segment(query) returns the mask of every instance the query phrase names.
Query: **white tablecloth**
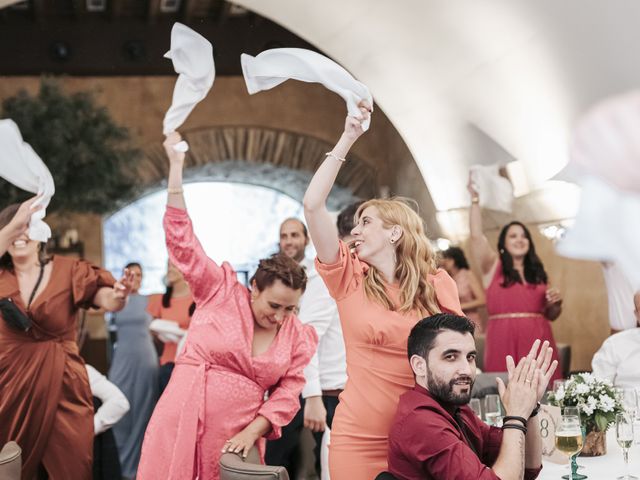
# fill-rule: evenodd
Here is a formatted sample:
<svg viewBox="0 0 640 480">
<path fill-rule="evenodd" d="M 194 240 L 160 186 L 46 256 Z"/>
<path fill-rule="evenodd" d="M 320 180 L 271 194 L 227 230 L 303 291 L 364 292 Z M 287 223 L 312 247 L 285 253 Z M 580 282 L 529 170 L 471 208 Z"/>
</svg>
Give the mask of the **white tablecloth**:
<svg viewBox="0 0 640 480">
<path fill-rule="evenodd" d="M 623 457 L 622 450 L 618 445 L 615 438 L 615 427 L 608 429 L 607 438 L 607 454 L 599 457 L 578 457 L 578 464 L 584 466 L 577 472 L 588 476 L 589 480 L 615 480 L 617 477 L 625 474 L 625 467 Z M 560 465 L 548 462 L 543 462 L 543 469 L 538 479 L 543 480 L 559 480 L 561 476 L 569 473 L 569 468 L 565 465 Z M 634 444 L 630 450 L 629 457 L 629 473 L 640 478 L 640 445 Z M 636 433 L 636 440 L 638 437 L 638 433 Z"/>
</svg>

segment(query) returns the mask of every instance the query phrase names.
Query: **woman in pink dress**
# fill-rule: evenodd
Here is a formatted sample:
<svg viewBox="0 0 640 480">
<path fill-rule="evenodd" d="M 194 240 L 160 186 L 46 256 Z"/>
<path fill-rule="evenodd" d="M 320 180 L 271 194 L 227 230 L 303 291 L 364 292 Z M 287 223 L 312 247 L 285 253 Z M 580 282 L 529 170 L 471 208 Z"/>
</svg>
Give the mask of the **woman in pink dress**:
<svg viewBox="0 0 640 480">
<path fill-rule="evenodd" d="M 464 315 L 472 321 L 475 325 L 475 335 L 484 334 L 485 330 L 485 325 L 479 310 L 486 304 L 485 293 L 480 282 L 470 269 L 464 252 L 461 248 L 453 246 L 449 248 L 441 253 L 440 266 L 445 269 L 454 280 L 458 289 L 459 298 Z"/>
<path fill-rule="evenodd" d="M 504 226 L 499 236 L 497 253 L 492 249 L 483 233 L 479 195 L 470 182 L 468 188 L 472 198 L 472 204 L 470 210 L 470 227 L 472 252 L 481 268 L 486 289 L 487 310 L 489 315 L 485 343 L 484 370 L 491 372 L 504 370 L 506 356 L 510 355 L 517 360 L 527 355 L 531 344 L 537 339 L 543 341 L 548 340 L 553 351 L 553 359 L 558 360 L 557 350 L 550 323 L 561 314 L 562 299 L 558 290 L 548 286 L 548 278 L 541 261 L 537 255 L 530 233 L 523 223 L 514 221 Z M 552 380 L 561 378 L 560 367 L 554 374 Z"/>
<path fill-rule="evenodd" d="M 140 480 L 154 479 L 214 480 L 219 478 L 219 460 L 222 450 L 245 454 L 257 442 L 262 455 L 264 451 L 264 438 L 279 438 L 282 425 L 287 425 L 299 408 L 299 395 L 305 383 L 303 371 L 316 349 L 317 337 L 313 327 L 302 325 L 294 314 L 306 283 L 306 275 L 297 262 L 283 255 L 277 255 L 261 262 L 251 282 L 251 291 L 241 284 L 231 266 L 225 262 L 220 266 L 207 257 L 195 234 L 182 196 L 182 168 L 185 154 L 174 151 L 173 146 L 180 141 L 180 134 L 174 133 L 167 136 L 165 146 L 170 162 L 167 209 L 163 220 L 170 259 L 185 276 L 196 304 L 184 349 L 178 357 L 170 381 L 153 414 L 146 432 L 138 474 Z"/>
</svg>

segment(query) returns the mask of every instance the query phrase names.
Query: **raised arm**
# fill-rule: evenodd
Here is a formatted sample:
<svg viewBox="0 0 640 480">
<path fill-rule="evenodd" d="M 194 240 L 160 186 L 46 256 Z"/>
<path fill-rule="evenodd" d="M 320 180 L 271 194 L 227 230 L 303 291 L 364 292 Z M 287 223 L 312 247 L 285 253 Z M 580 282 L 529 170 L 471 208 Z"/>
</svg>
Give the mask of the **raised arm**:
<svg viewBox="0 0 640 480">
<path fill-rule="evenodd" d="M 227 280 L 235 277 L 229 266 L 223 268 L 208 257 L 194 232 L 192 223 L 186 211 L 186 205 L 183 194 L 182 173 L 186 153 L 177 151 L 173 148 L 181 139 L 180 133 L 172 132 L 167 135 L 163 145 L 170 163 L 168 182 L 167 210 L 163 222 L 169 256 L 171 261 L 184 276 L 190 288 L 196 304 L 200 304 L 206 301 L 218 293 Z"/>
<path fill-rule="evenodd" d="M 491 247 L 486 237 L 483 232 L 482 218 L 482 214 L 479 202 L 479 194 L 475 189 L 470 178 L 467 186 L 468 190 L 471 195 L 471 205 L 469 214 L 470 226 L 471 251 L 475 261 L 480 266 L 483 276 L 491 272 L 495 265 L 497 260 L 497 253 Z"/>
<path fill-rule="evenodd" d="M 337 144 L 327 156 L 313 177 L 306 191 L 303 202 L 305 217 L 320 263 L 331 264 L 338 262 L 339 257 L 339 238 L 335 222 L 327 210 L 326 201 L 345 158 L 351 147 L 363 132 L 362 124 L 370 115 L 370 105 L 363 101 L 360 105 L 361 114 L 360 118 L 347 117 L 345 121 L 345 129 Z"/>
</svg>

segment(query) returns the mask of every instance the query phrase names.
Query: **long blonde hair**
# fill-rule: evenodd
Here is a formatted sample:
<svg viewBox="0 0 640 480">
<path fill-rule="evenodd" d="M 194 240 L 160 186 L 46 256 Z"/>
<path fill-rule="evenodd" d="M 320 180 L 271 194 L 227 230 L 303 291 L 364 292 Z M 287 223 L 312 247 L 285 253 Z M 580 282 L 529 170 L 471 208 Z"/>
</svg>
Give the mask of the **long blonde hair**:
<svg viewBox="0 0 640 480">
<path fill-rule="evenodd" d="M 412 311 L 417 311 L 422 315 L 430 315 L 441 312 L 436 297 L 435 289 L 428 281 L 428 274 L 433 274 L 437 271 L 435 256 L 425 232 L 422 219 L 410 206 L 406 199 L 396 197 L 392 199 L 374 199 L 364 202 L 358 209 L 355 215 L 355 221 L 358 222 L 363 211 L 369 207 L 376 207 L 385 228 L 391 228 L 395 225 L 401 226 L 403 233 L 395 244 L 396 261 L 395 276 L 399 283 L 400 291 L 400 304 L 397 308 L 388 297 L 382 275 L 375 267 L 371 265 L 364 279 L 364 291 L 368 298 L 381 304 L 390 310 L 406 313 Z"/>
</svg>

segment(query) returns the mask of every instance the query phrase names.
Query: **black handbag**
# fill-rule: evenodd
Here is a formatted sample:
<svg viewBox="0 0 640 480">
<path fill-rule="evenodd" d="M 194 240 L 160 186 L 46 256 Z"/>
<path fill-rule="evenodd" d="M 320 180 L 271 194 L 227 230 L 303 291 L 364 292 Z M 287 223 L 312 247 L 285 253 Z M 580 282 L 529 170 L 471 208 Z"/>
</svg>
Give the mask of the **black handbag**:
<svg viewBox="0 0 640 480">
<path fill-rule="evenodd" d="M 32 324 L 31 318 L 23 313 L 13 301 L 11 298 L 0 299 L 0 313 L 7 324 L 11 327 L 26 332 L 31 328 Z"/>
<path fill-rule="evenodd" d="M 33 322 L 30 316 L 24 314 L 11 298 L 0 299 L 0 313 L 7 324 L 11 327 L 21 331 L 26 332 L 32 327 Z M 29 308 L 41 283 L 44 272 L 44 264 L 41 264 L 39 276 L 29 299 L 27 309 Z"/>
</svg>

